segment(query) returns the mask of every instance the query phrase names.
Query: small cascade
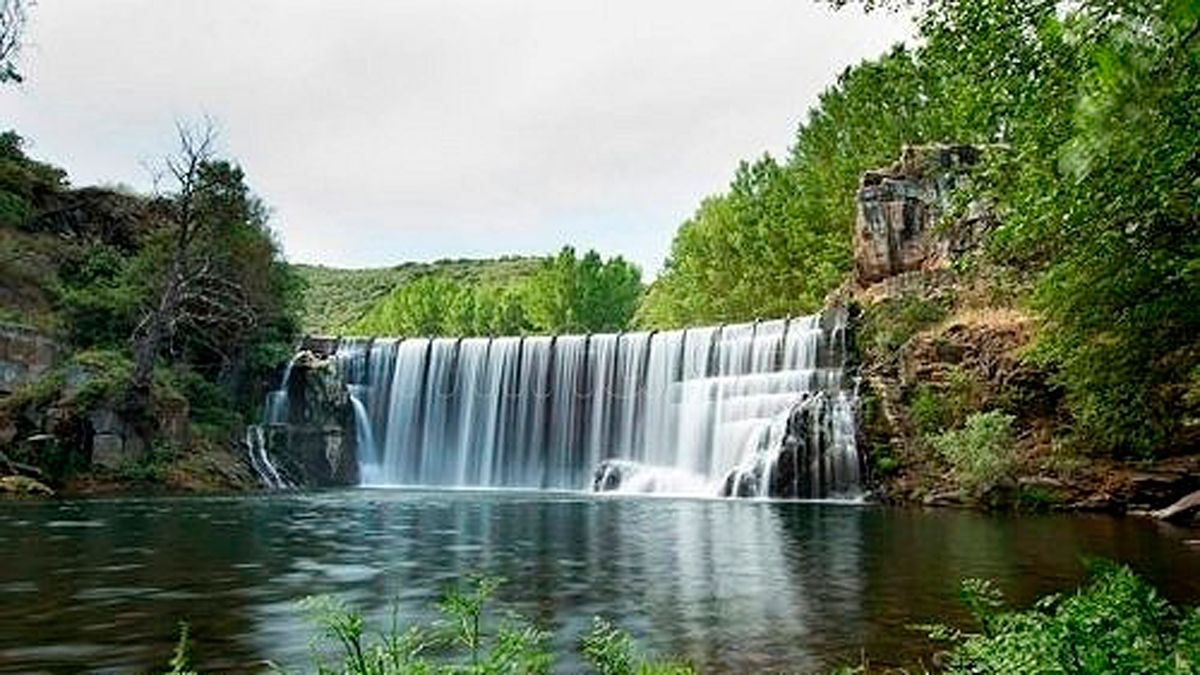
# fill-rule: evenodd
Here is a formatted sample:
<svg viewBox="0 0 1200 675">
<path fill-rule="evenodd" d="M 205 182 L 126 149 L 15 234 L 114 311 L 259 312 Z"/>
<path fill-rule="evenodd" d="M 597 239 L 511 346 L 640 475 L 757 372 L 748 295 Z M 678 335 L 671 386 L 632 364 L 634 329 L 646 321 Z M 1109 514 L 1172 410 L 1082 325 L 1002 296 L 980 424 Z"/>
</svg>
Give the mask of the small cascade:
<svg viewBox="0 0 1200 675">
<path fill-rule="evenodd" d="M 283 424 L 287 422 L 289 409 L 289 398 L 288 391 L 298 354 L 286 363 L 279 389 L 267 392 L 263 413 L 263 420 L 261 424 L 247 425 L 245 440 L 250 465 L 256 474 L 261 485 L 271 490 L 286 489 L 293 487 L 283 476 L 271 459 L 266 440 L 266 429 L 272 425 Z"/>
<path fill-rule="evenodd" d="M 260 484 L 269 489 L 274 490 L 288 489 L 292 486 L 284 479 L 271 460 L 266 448 L 265 432 L 261 424 L 247 425 L 245 443 L 247 448 L 250 465 L 258 477 Z"/>
<path fill-rule="evenodd" d="M 818 316 L 672 331 L 544 337 L 361 339 L 339 341 L 336 357 L 353 405 L 360 472 L 363 484 L 462 487 L 508 487 L 754 497 L 833 498 L 857 495 L 861 471 L 854 430 L 855 393 L 844 380 L 846 312 L 836 310 Z"/>
</svg>

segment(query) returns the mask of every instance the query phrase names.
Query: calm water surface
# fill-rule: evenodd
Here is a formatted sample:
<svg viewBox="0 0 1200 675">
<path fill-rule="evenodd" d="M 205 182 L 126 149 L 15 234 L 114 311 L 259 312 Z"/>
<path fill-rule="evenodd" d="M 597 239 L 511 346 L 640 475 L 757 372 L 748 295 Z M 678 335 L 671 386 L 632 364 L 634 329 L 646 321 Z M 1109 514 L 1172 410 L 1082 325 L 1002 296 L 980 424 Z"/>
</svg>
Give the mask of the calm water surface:
<svg viewBox="0 0 1200 675">
<path fill-rule="evenodd" d="M 308 594 L 335 593 L 382 619 L 397 598 L 404 616 L 424 620 L 445 584 L 474 572 L 505 577 L 496 606 L 515 609 L 555 632 L 561 672 L 578 670 L 574 646 L 594 615 L 609 616 L 653 650 L 686 656 L 709 672 L 745 672 L 768 668 L 807 672 L 868 657 L 877 664 L 905 662 L 922 656 L 922 643 L 905 626 L 947 617 L 962 619 L 956 598 L 958 580 L 967 576 L 993 577 L 1016 603 L 1072 585 L 1082 577 L 1082 556 L 1105 556 L 1127 562 L 1178 602 L 1200 601 L 1200 549 L 1186 542 L 1198 535 L 1136 519 L 1078 516 L 1009 518 L 950 511 L 925 512 L 860 506 L 659 499 L 601 499 L 571 494 L 359 490 L 298 495 L 221 498 L 132 499 L 0 504 L 0 672 L 137 672 L 166 664 L 180 619 L 191 623 L 198 665 L 207 670 L 256 671 L 266 659 L 295 667 L 307 665 L 311 631 L 295 603 Z"/>
</svg>

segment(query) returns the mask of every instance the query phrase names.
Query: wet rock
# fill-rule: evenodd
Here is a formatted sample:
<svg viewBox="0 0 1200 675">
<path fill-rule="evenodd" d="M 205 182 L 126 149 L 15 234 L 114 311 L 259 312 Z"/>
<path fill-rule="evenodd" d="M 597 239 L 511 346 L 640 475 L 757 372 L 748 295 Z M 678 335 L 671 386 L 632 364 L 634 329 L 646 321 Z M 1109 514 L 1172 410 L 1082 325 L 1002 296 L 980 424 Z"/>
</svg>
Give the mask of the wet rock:
<svg viewBox="0 0 1200 675">
<path fill-rule="evenodd" d="M 592 485 L 592 492 L 611 492 L 619 490 L 622 485 L 637 468 L 631 462 L 620 460 L 606 460 L 598 464 L 593 474 Z"/>
<path fill-rule="evenodd" d="M 334 358 L 306 350 L 295 357 L 287 389 L 287 413 L 284 422 L 270 425 L 266 432 L 266 448 L 288 482 L 303 486 L 322 487 L 355 485 L 359 482 L 354 413 L 348 390 Z"/>
</svg>

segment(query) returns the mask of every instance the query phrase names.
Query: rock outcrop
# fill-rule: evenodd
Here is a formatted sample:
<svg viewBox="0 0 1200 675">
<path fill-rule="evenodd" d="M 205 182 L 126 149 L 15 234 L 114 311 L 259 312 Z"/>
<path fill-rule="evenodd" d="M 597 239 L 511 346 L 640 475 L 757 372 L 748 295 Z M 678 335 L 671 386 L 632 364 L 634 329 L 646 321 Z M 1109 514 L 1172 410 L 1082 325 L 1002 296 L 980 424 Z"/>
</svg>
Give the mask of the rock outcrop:
<svg viewBox="0 0 1200 675">
<path fill-rule="evenodd" d="M 965 178 L 966 170 L 978 163 L 981 151 L 973 146 L 955 145 L 907 146 L 898 161 L 890 167 L 867 172 L 862 177 L 857 197 L 857 213 L 854 240 L 856 281 L 865 286 L 904 272 L 945 266 L 956 255 L 971 247 L 989 223 L 983 209 L 968 209 L 968 214 L 950 227 L 939 227 L 939 219 L 950 210 L 952 192 Z"/>
<path fill-rule="evenodd" d="M 302 351 L 294 360 L 290 376 L 286 384 L 286 408 L 282 419 L 271 422 L 266 429 L 266 448 L 288 480 L 296 485 L 321 487 L 355 485 L 359 482 L 353 407 L 336 359 L 309 351 Z"/>
</svg>

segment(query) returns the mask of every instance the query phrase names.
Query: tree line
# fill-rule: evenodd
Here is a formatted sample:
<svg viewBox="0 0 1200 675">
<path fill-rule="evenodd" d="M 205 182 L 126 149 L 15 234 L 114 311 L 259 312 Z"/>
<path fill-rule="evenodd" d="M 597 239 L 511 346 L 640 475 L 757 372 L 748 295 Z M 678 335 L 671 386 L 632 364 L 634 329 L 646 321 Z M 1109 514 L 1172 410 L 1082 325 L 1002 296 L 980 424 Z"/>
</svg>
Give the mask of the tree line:
<svg viewBox="0 0 1200 675">
<path fill-rule="evenodd" d="M 1021 302 L 1041 319 L 1032 360 L 1050 368 L 1067 393 L 1074 431 L 1092 447 L 1137 455 L 1200 446 L 1200 134 L 1200 6 L 1193 0 L 932 0 L 867 2 L 866 9 L 902 8 L 915 13 L 916 47 L 902 46 L 845 70 L 808 114 L 786 159 L 767 157 L 740 166 L 727 192 L 708 198 L 677 233 L 662 275 L 651 285 L 638 316 L 644 326 L 669 327 L 814 311 L 850 271 L 855 185 L 862 171 L 888 164 L 902 145 L 939 142 L 1000 145 L 973 179 L 969 197 L 991 204 L 1002 221 L 985 244 L 985 262 L 1013 270 L 1031 286 Z"/>
<path fill-rule="evenodd" d="M 642 294 L 641 272 L 637 267 L 618 256 L 605 260 L 594 249 L 580 256 L 568 245 L 555 256 L 547 259 L 530 275 L 498 283 L 470 283 L 433 273 L 396 288 L 349 328 L 349 332 L 370 335 L 425 336 L 467 336 L 617 332 L 630 326 Z"/>
</svg>

